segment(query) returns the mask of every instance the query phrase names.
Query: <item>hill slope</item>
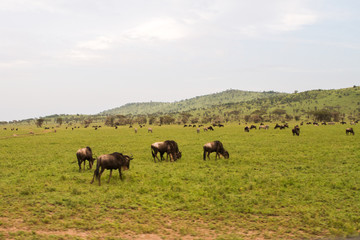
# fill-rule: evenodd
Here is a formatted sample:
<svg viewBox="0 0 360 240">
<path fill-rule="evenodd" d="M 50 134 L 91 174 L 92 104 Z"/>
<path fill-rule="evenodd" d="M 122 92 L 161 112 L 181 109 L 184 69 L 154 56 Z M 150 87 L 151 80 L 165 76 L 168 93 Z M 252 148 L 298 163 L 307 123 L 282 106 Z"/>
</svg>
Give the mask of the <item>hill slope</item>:
<svg viewBox="0 0 360 240">
<path fill-rule="evenodd" d="M 171 103 L 169 102 L 151 102 L 135 103 L 131 103 L 112 109 L 101 112 L 100 115 L 114 115 L 118 114 L 125 115 L 130 114 L 135 115 L 142 114 L 165 113 L 175 113 L 193 110 L 201 108 L 209 108 L 213 106 L 218 105 L 233 103 L 243 102 L 258 99 L 262 99 L 279 96 L 285 96 L 289 94 L 284 93 L 272 92 L 274 91 L 266 92 L 256 92 L 236 90 L 227 90 L 222 92 L 202 96 L 198 96 L 193 98 Z"/>
</svg>

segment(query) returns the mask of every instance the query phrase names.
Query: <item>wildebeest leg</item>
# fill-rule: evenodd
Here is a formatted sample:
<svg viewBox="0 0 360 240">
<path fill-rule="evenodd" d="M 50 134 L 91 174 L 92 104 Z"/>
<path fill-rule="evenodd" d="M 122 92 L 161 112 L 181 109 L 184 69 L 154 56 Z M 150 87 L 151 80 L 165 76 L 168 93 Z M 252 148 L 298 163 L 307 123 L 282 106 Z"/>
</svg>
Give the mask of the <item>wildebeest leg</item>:
<svg viewBox="0 0 360 240">
<path fill-rule="evenodd" d="M 101 176 L 105 169 L 106 168 L 102 168 L 101 166 L 101 170 L 98 176 L 99 186 L 101 185 Z"/>
<path fill-rule="evenodd" d="M 158 160 L 159 162 L 162 161 L 162 154 L 160 152 L 160 160 L 159 157 L 157 155 L 158 152 L 156 152 L 155 156 Z"/>
<path fill-rule="evenodd" d="M 112 175 L 112 169 L 110 169 L 110 175 L 108 181 L 109 184 L 110 180 L 110 179 Z"/>
<path fill-rule="evenodd" d="M 79 171 L 80 173 L 81 169 L 81 161 L 82 160 L 78 159 Z"/>
<path fill-rule="evenodd" d="M 211 152 L 208 152 L 207 156 L 210 161 L 210 157 L 209 157 Z"/>
<path fill-rule="evenodd" d="M 91 182 L 91 185 L 93 183 L 95 178 L 96 172 L 98 170 L 95 170 L 94 173 L 93 178 Z"/>
<path fill-rule="evenodd" d="M 174 158 L 172 153 L 170 153 L 170 161 L 173 162 L 174 160 Z"/>
<path fill-rule="evenodd" d="M 153 149 L 152 150 L 152 155 L 155 163 L 156 163 L 155 156 L 158 160 L 159 162 L 160 160 L 157 155 L 158 153 L 158 151 Z"/>
<path fill-rule="evenodd" d="M 122 179 L 121 166 L 119 169 L 119 176 L 122 181 L 124 179 Z"/>
</svg>

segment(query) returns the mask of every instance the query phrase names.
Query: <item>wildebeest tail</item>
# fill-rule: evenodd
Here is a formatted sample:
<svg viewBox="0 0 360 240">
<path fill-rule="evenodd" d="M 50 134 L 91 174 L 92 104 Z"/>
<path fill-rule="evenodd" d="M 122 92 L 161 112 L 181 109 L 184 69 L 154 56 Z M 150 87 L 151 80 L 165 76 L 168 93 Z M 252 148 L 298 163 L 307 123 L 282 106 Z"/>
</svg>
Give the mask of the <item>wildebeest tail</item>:
<svg viewBox="0 0 360 240">
<path fill-rule="evenodd" d="M 101 158 L 99 158 L 101 157 L 97 158 L 97 164 L 96 168 L 94 172 L 95 177 L 98 178 L 99 178 L 99 173 L 101 162 Z"/>
<path fill-rule="evenodd" d="M 153 148 L 151 146 L 151 149 L 152 157 L 155 158 L 155 153 Z"/>
</svg>

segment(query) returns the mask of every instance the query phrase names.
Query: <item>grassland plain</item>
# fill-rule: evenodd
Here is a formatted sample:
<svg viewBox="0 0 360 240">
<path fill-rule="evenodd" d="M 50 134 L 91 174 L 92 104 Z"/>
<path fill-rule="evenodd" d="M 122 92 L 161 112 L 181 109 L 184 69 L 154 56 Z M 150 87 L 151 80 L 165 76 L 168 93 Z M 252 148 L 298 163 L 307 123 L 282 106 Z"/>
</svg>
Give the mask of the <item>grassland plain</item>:
<svg viewBox="0 0 360 240">
<path fill-rule="evenodd" d="M 326 126 L 302 126 L 300 137 L 292 136 L 290 129 L 283 130 L 273 129 L 273 123 L 269 130 L 253 130 L 248 133 L 243 132 L 244 125 L 232 124 L 212 131 L 196 133 L 196 129 L 179 126 L 154 126 L 152 134 L 142 127 L 136 135 L 133 129 L 126 127 L 115 128 L 104 127 L 97 130 L 90 128 L 68 129 L 58 128 L 56 133 L 31 126 L 19 126 L 19 132 L 0 130 L 0 239 L 205 239 L 313 239 L 352 236 L 358 236 L 360 232 L 360 152 L 359 126 L 354 126 L 355 136 L 346 136 L 344 125 Z M 109 171 L 104 172 L 101 186 L 90 184 L 94 170 L 87 170 L 79 172 L 75 154 L 76 150 L 89 145 L 97 156 L 115 151 L 135 155 L 129 171 L 125 171 L 121 182 L 116 171 L 108 184 Z M 176 162 L 153 163 L 150 148 L 152 142 L 173 139 L 178 143 L 183 156 Z M 230 154 L 230 158 L 217 160 L 211 155 L 211 161 L 202 161 L 202 144 L 219 139 Z"/>
</svg>

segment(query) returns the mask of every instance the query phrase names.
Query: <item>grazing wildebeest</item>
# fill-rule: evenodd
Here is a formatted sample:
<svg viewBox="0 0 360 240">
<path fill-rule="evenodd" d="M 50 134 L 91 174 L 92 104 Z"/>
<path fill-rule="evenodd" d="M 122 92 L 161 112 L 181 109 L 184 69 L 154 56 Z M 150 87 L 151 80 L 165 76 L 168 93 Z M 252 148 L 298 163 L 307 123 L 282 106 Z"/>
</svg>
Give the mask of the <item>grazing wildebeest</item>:
<svg viewBox="0 0 360 240">
<path fill-rule="evenodd" d="M 87 159 L 89 162 L 89 168 L 91 169 L 94 162 L 95 158 L 93 158 L 92 152 L 91 148 L 87 146 L 86 148 L 82 148 L 77 151 L 76 154 L 78 162 L 79 167 L 79 171 L 81 171 L 81 164 L 83 161 L 84 165 L 84 171 L 85 169 L 85 164 Z"/>
<path fill-rule="evenodd" d="M 293 136 L 296 136 L 294 135 L 299 136 L 300 134 L 300 129 L 298 125 L 296 125 L 292 130 Z"/>
<path fill-rule="evenodd" d="M 118 169 L 120 178 L 122 181 L 122 176 L 121 169 L 126 170 L 130 169 L 129 168 L 130 162 L 133 158 L 133 156 L 123 155 L 122 153 L 114 152 L 115 153 L 102 155 L 97 158 L 97 166 L 92 179 L 91 184 L 94 182 L 95 177 L 97 178 L 99 182 L 99 187 L 101 184 L 101 176 L 105 169 L 109 169 L 110 171 L 110 175 L 108 181 L 109 184 L 110 180 L 110 179 L 112 175 L 112 170 L 114 169 Z"/>
<path fill-rule="evenodd" d="M 279 128 L 281 130 L 285 128 L 285 126 L 283 125 L 276 124 L 274 128 L 275 129 Z"/>
<path fill-rule="evenodd" d="M 268 130 L 269 129 L 269 125 L 260 125 L 259 128 L 259 130 L 262 129 Z"/>
<path fill-rule="evenodd" d="M 248 126 L 247 125 L 244 129 L 245 132 L 249 132 L 249 130 L 250 130 Z"/>
<path fill-rule="evenodd" d="M 197 128 L 197 133 L 200 133 L 200 128 Z"/>
<path fill-rule="evenodd" d="M 204 150 L 203 155 L 203 160 L 206 160 L 206 153 L 208 158 L 210 161 L 210 156 L 209 158 L 210 153 L 215 152 L 216 152 L 215 160 L 219 156 L 220 159 L 221 155 L 224 156 L 225 159 L 228 159 L 229 157 L 229 153 L 224 149 L 223 144 L 219 141 L 214 141 L 212 142 L 211 142 L 204 144 L 203 149 Z"/>
<path fill-rule="evenodd" d="M 134 132 L 137 133 L 138 131 L 138 129 L 136 128 L 134 128 Z"/>
<path fill-rule="evenodd" d="M 154 162 L 156 162 L 155 157 L 159 160 L 157 161 L 162 161 L 164 153 L 168 153 L 167 154 L 166 160 L 168 161 L 168 158 L 170 154 L 170 159 L 171 161 L 175 161 L 180 158 L 181 158 L 181 153 L 176 142 L 172 140 L 167 140 L 163 142 L 156 142 L 151 145 L 151 150 L 153 158 L 154 158 Z M 158 151 L 160 154 L 160 160 L 157 155 Z"/>
<path fill-rule="evenodd" d="M 251 124 L 250 129 L 256 129 L 258 128 L 254 125 L 252 125 Z"/>
<path fill-rule="evenodd" d="M 148 128 L 148 133 L 151 132 L 152 134 L 152 128 Z"/>
<path fill-rule="evenodd" d="M 211 126 L 207 127 L 208 130 L 214 131 L 214 128 Z"/>
<path fill-rule="evenodd" d="M 346 131 L 347 136 L 349 134 L 350 134 L 354 135 L 354 131 L 353 128 L 347 128 Z"/>
</svg>

